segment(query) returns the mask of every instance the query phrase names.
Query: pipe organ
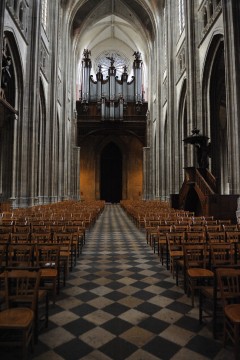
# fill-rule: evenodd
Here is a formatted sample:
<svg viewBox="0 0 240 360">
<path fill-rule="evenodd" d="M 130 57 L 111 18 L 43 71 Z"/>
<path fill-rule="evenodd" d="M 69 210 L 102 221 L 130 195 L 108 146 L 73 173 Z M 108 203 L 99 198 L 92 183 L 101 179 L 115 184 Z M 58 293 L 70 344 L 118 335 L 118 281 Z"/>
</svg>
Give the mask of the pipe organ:
<svg viewBox="0 0 240 360">
<path fill-rule="evenodd" d="M 91 75 L 92 63 L 90 58 L 91 52 L 84 49 L 82 63 L 82 82 L 79 99 L 76 103 L 78 131 L 78 145 L 80 146 L 86 137 L 92 134 L 106 133 L 109 134 L 130 134 L 138 137 L 143 144 L 145 143 L 146 123 L 146 117 L 148 106 L 144 99 L 143 93 L 142 76 L 142 65 L 141 55 L 137 50 L 133 54 L 135 58 L 133 62 L 133 76 L 129 77 L 126 65 L 121 65 L 122 72 L 118 77 L 119 69 L 115 67 L 115 60 L 113 56 L 106 57 L 108 60 L 107 74 L 104 78 L 105 66 L 99 65 L 96 71 L 96 78 Z"/>
<path fill-rule="evenodd" d="M 127 66 L 123 66 L 123 70 L 120 80 L 116 74 L 116 69 L 114 65 L 114 57 L 107 57 L 110 61 L 110 65 L 108 71 L 108 76 L 104 80 L 102 72 L 101 65 L 98 66 L 98 71 L 96 75 L 96 81 L 91 74 L 92 63 L 90 57 L 91 54 L 89 50 L 84 50 L 82 62 L 82 87 L 80 93 L 80 99 L 79 99 L 81 106 L 83 112 L 87 112 L 91 103 L 96 103 L 97 107 L 97 115 L 100 116 L 101 120 L 123 120 L 126 113 L 128 104 L 135 104 L 136 108 L 136 112 L 139 112 L 144 101 L 142 87 L 142 65 L 141 54 L 138 52 L 134 52 L 135 59 L 133 63 L 133 70 L 134 74 L 129 82 L 128 79 Z"/>
</svg>

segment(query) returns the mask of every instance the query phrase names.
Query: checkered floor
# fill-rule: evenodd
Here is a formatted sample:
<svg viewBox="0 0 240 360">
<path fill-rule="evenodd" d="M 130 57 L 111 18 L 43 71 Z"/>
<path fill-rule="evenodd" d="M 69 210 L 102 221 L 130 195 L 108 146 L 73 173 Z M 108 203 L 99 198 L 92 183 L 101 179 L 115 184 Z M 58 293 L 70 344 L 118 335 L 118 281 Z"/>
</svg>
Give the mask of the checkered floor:
<svg viewBox="0 0 240 360">
<path fill-rule="evenodd" d="M 119 205 L 106 205 L 105 210 L 87 235 L 85 246 L 76 266 L 69 276 L 66 287 L 62 288 L 55 306 L 51 306 L 49 328 L 40 334 L 38 343 L 31 358 L 37 360 L 75 360 L 79 359 L 92 360 L 144 360 L 171 359 L 182 360 L 191 359 L 196 360 L 213 359 L 218 360 L 233 359 L 231 348 L 223 349 L 221 342 L 213 340 L 211 330 L 205 325 L 200 325 L 198 321 L 198 307 L 192 308 L 190 302 L 181 288 L 175 285 L 175 281 L 167 270 L 160 264 L 158 256 L 154 253 L 146 243 L 144 232 L 137 229 Z M 1 355 L 1 359 L 20 359 L 12 355 Z"/>
</svg>

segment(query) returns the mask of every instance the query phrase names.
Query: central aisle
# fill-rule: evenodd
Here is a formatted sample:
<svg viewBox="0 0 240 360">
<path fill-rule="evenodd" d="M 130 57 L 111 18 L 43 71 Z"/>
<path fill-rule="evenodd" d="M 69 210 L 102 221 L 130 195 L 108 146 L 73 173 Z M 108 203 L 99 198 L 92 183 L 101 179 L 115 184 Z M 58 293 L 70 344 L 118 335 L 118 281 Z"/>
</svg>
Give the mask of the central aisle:
<svg viewBox="0 0 240 360">
<path fill-rule="evenodd" d="M 182 289 L 175 286 L 175 282 L 167 271 L 161 265 L 157 256 L 146 243 L 144 232 L 138 230 L 124 212 L 119 205 L 106 205 L 105 209 L 92 228 L 87 234 L 86 243 L 77 265 L 70 274 L 66 287 L 61 289 L 61 293 L 55 307 L 51 308 L 49 328 L 39 336 L 39 342 L 35 349 L 34 359 L 59 360 L 63 359 L 72 360 L 78 359 L 93 360 L 123 360 L 192 359 L 196 360 L 213 359 L 231 359 L 231 354 L 222 348 L 221 342 L 212 341 L 212 335 L 205 326 L 200 326 L 198 320 L 198 308 L 191 309 L 190 301 L 183 293 Z"/>
</svg>

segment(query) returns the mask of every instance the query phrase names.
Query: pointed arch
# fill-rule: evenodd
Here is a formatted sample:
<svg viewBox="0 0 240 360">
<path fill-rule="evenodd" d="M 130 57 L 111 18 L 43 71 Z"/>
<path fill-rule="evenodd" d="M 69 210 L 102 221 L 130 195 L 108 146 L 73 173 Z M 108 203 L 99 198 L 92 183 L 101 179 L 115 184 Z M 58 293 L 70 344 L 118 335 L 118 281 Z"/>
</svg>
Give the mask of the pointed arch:
<svg viewBox="0 0 240 360">
<path fill-rule="evenodd" d="M 4 33 L 4 52 L 6 56 L 10 57 L 11 63 L 8 70 L 9 70 L 10 75 L 6 85 L 6 89 L 4 89 L 6 99 L 13 108 L 19 111 L 21 110 L 21 107 L 23 95 L 23 70 L 22 61 L 20 55 L 20 53 L 16 39 L 14 35 L 11 31 L 6 30 Z"/>
<path fill-rule="evenodd" d="M 164 179 L 164 194 L 165 200 L 168 200 L 170 192 L 171 186 L 171 160 L 171 152 L 170 133 L 169 124 L 168 120 L 167 111 L 165 115 L 164 130 L 164 164 L 163 169 L 164 169 L 163 173 Z"/>
<path fill-rule="evenodd" d="M 46 99 L 44 91 L 44 87 L 41 79 L 40 77 L 40 82 L 39 93 L 40 97 L 39 106 L 38 128 L 37 139 L 37 157 L 38 155 L 37 164 L 37 195 L 39 200 L 38 200 L 40 204 L 44 202 L 44 197 L 45 185 L 44 187 L 45 174 L 46 168 L 45 170 L 45 165 L 46 131 Z"/>
<path fill-rule="evenodd" d="M 224 48 L 224 42 L 222 34 L 216 34 L 213 38 L 209 47 L 205 63 L 203 75 L 203 131 L 210 137 L 212 145 L 211 147 L 212 151 L 211 156 L 211 171 L 218 180 L 218 191 L 222 194 L 229 194 L 228 163 L 228 146 L 227 131 L 228 127 L 227 123 L 226 106 L 226 96 L 225 73 Z"/>
<path fill-rule="evenodd" d="M 2 95 L 9 105 L 7 108 L 3 106 L 4 110 L 0 120 L 0 188 L 4 201 L 9 201 L 10 198 L 15 199 L 18 189 L 18 182 L 16 181 L 17 167 L 20 166 L 21 151 L 19 147 L 21 140 L 22 115 L 23 107 L 23 68 L 17 41 L 14 34 L 9 30 L 5 28 L 3 39 L 3 51 L 5 59 L 9 59 L 6 65 L 7 66 L 6 71 L 7 76 L 4 78 L 2 74 Z"/>
<path fill-rule="evenodd" d="M 179 182 L 180 180 L 180 185 L 183 181 L 184 177 L 184 169 L 187 165 L 187 149 L 184 145 L 183 141 L 182 140 L 188 136 L 188 132 L 187 109 L 187 84 L 186 79 L 184 79 L 181 90 L 180 97 L 178 113 L 179 114 L 178 118 L 179 128 L 178 126 L 179 135 L 178 133 L 179 145 L 179 167 L 180 171 L 179 173 L 180 177 Z"/>
</svg>

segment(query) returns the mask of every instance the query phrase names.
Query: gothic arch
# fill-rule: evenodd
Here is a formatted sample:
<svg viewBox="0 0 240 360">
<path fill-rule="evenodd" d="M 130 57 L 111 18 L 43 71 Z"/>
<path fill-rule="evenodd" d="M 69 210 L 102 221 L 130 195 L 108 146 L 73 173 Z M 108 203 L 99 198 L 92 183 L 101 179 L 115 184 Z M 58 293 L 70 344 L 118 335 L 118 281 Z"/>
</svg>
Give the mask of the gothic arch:
<svg viewBox="0 0 240 360">
<path fill-rule="evenodd" d="M 163 169 L 164 169 L 163 173 L 164 179 L 164 192 L 165 200 L 168 200 L 169 193 L 170 195 L 171 183 L 170 185 L 171 179 L 171 153 L 170 132 L 168 119 L 167 114 L 167 112 L 165 116 L 164 129 L 164 154 L 163 158 L 164 160 L 164 164 Z"/>
<path fill-rule="evenodd" d="M 8 202 L 10 198 L 14 200 L 18 189 L 18 184 L 16 180 L 17 168 L 20 167 L 21 151 L 21 133 L 23 118 L 22 119 L 23 99 L 23 75 L 22 64 L 18 47 L 17 42 L 13 33 L 7 29 L 4 31 L 3 48 L 4 54 L 11 59 L 9 68 L 8 69 L 10 75 L 5 83 L 4 94 L 6 101 L 12 106 L 7 110 L 5 110 L 0 122 L 0 191 L 4 200 Z"/>
<path fill-rule="evenodd" d="M 183 141 L 182 140 L 188 136 L 188 132 L 187 113 L 187 86 L 186 79 L 184 79 L 180 95 L 180 98 L 178 110 L 178 121 L 179 125 L 178 127 L 179 135 L 178 133 L 179 145 L 179 165 L 180 173 L 179 171 L 180 177 L 180 185 L 183 181 L 184 177 L 184 172 L 183 170 L 187 165 L 188 160 L 187 155 L 187 149 L 184 145 Z"/>
<path fill-rule="evenodd" d="M 11 75 L 12 75 L 14 80 L 14 84 L 10 84 L 14 87 L 12 96 L 13 97 L 11 105 L 18 111 L 20 116 L 20 111 L 22 110 L 23 88 L 23 69 L 22 62 L 17 42 L 14 35 L 11 31 L 7 30 L 5 31 L 4 32 L 4 46 L 11 57 L 12 63 L 10 70 L 12 71 Z"/>
<path fill-rule="evenodd" d="M 203 131 L 210 137 L 212 145 L 211 162 L 211 170 L 218 181 L 218 191 L 222 194 L 226 194 L 229 192 L 228 175 L 228 152 L 227 129 L 226 100 L 225 70 L 224 53 L 224 43 L 222 35 L 219 34 L 214 36 L 210 45 L 205 64 L 203 76 Z"/>
<path fill-rule="evenodd" d="M 40 85 L 39 92 L 40 96 L 39 107 L 38 128 L 37 126 L 38 131 L 37 138 L 37 157 L 38 155 L 37 164 L 37 194 L 38 200 L 40 204 L 44 202 L 44 194 L 45 188 L 44 190 L 45 170 L 45 159 L 46 137 L 46 98 L 45 96 L 43 84 L 41 78 L 40 80 Z"/>
</svg>

